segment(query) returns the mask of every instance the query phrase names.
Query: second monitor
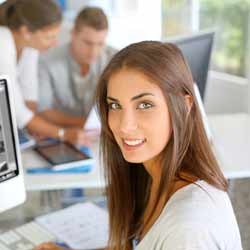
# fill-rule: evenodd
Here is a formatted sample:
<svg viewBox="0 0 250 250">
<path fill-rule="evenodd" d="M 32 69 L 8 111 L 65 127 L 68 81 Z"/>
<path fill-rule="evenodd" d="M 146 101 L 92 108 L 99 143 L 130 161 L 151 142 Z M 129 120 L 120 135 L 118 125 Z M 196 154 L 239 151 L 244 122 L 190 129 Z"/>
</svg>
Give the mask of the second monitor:
<svg viewBox="0 0 250 250">
<path fill-rule="evenodd" d="M 205 93 L 206 88 L 207 78 L 209 67 L 214 38 L 214 32 L 201 32 L 194 35 L 168 39 L 166 42 L 170 42 L 175 44 L 179 47 L 186 59 L 189 65 L 194 81 L 197 85 L 202 99 L 203 101 Z"/>
</svg>

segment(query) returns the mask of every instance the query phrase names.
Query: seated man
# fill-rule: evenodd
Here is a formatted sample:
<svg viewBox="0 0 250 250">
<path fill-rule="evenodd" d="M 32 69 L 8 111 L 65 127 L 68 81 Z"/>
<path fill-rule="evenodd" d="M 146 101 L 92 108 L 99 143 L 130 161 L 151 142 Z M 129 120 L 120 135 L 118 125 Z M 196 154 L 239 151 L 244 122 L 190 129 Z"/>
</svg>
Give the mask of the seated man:
<svg viewBox="0 0 250 250">
<path fill-rule="evenodd" d="M 38 109 L 41 113 L 42 117 L 61 126 L 77 126 L 82 127 L 86 116 L 92 107 L 94 91 L 100 75 L 106 65 L 114 54 L 115 50 L 105 45 L 108 29 L 108 24 L 107 17 L 101 9 L 96 7 L 87 7 L 82 10 L 76 18 L 73 29 L 71 33 L 71 40 L 69 43 L 56 48 L 41 57 L 39 73 L 40 79 L 39 88 L 39 100 Z"/>
</svg>

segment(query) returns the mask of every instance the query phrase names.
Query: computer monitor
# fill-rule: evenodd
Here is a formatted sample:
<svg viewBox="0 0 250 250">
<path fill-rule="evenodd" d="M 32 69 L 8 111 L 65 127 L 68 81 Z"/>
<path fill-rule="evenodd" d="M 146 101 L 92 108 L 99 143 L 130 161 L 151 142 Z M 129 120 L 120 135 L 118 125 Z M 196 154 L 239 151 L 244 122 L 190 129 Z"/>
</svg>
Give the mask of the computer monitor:
<svg viewBox="0 0 250 250">
<path fill-rule="evenodd" d="M 210 61 L 213 44 L 214 36 L 214 32 L 201 32 L 194 35 L 176 38 L 170 38 L 165 42 L 170 42 L 175 44 L 179 47 L 187 61 L 191 70 L 194 81 L 197 85 L 199 89 L 202 100 L 204 99 L 205 92 L 208 72 Z"/>
<path fill-rule="evenodd" d="M 11 86 L 7 77 L 0 76 L 0 212 L 1 212 L 20 204 L 25 201 L 25 197 L 26 197 L 22 170 L 20 153 L 19 146 L 15 116 Z"/>
</svg>

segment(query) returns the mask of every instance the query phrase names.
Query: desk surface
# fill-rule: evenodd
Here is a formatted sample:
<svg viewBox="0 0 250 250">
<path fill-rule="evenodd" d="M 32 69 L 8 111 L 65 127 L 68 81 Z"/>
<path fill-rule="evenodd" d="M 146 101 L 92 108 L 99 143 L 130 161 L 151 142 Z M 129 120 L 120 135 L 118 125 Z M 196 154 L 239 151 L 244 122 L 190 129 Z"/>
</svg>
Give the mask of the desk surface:
<svg viewBox="0 0 250 250">
<path fill-rule="evenodd" d="M 212 131 L 213 143 L 215 148 L 216 154 L 222 168 L 223 172 L 228 179 L 242 178 L 246 178 L 250 177 L 250 115 L 248 114 L 241 113 L 237 114 L 213 115 L 208 116 L 210 127 Z"/>
<path fill-rule="evenodd" d="M 246 114 L 228 114 L 226 115 L 210 115 L 208 118 L 213 137 L 213 142 L 218 160 L 226 177 L 230 179 L 250 177 L 250 115 Z M 104 188 L 104 182 L 100 165 L 97 160 L 91 172 L 83 174 L 25 174 L 26 190 L 50 190 L 70 188 Z M 44 166 L 44 161 L 35 152 L 29 151 L 23 151 L 22 155 L 24 168 L 37 166 L 37 164 Z M 98 159 L 98 154 L 97 150 L 94 151 L 95 158 Z"/>
<path fill-rule="evenodd" d="M 71 188 L 104 188 L 104 179 L 101 177 L 103 176 L 100 165 L 98 161 L 98 152 L 97 147 L 93 147 L 93 154 L 96 161 L 92 169 L 89 173 L 77 174 L 29 174 L 25 173 L 25 183 L 27 191 L 46 190 L 51 190 Z M 46 166 L 48 163 L 40 157 L 37 153 L 32 150 L 24 150 L 22 153 L 22 157 L 24 172 L 26 167 L 42 166 Z"/>
</svg>

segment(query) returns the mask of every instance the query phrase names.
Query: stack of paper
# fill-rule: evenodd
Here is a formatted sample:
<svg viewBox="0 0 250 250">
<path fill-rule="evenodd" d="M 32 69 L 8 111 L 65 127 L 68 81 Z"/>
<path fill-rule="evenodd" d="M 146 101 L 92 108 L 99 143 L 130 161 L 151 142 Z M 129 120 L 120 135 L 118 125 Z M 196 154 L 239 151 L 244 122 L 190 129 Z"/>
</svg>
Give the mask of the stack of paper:
<svg viewBox="0 0 250 250">
<path fill-rule="evenodd" d="M 36 221 L 56 236 L 60 240 L 64 242 L 70 247 L 74 249 L 91 249 L 102 248 L 107 245 L 108 237 L 108 214 L 104 209 L 100 208 L 92 203 L 80 203 L 72 206 L 50 214 L 36 218 Z"/>
</svg>

